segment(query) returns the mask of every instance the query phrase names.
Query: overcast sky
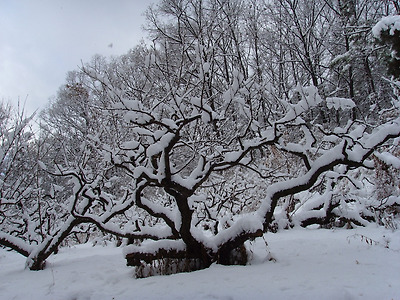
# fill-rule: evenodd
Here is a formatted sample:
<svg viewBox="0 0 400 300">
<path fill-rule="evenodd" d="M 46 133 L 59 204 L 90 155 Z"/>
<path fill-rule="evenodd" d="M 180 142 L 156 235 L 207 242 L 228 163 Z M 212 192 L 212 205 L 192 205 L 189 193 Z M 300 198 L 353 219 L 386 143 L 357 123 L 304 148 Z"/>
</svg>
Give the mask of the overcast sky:
<svg viewBox="0 0 400 300">
<path fill-rule="evenodd" d="M 44 108 L 49 99 L 65 81 L 67 72 L 76 69 L 81 65 L 81 61 L 88 62 L 94 54 L 111 55 L 118 55 L 123 54 L 140 42 L 141 38 L 147 34 L 140 30 L 145 21 L 143 13 L 149 5 L 158 0 L 0 0 L 0 100 L 10 101 L 15 105 L 18 101 L 25 103 L 26 111 L 31 114 L 35 109 Z"/>
</svg>

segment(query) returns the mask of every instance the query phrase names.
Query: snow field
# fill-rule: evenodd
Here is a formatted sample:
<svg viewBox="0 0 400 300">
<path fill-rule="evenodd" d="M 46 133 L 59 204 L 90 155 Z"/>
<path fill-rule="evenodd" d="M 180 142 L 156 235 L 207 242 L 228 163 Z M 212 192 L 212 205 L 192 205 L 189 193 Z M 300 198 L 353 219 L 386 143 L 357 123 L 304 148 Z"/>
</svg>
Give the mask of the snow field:
<svg viewBox="0 0 400 300">
<path fill-rule="evenodd" d="M 265 239 L 268 244 L 269 253 L 262 238 L 258 239 L 249 246 L 253 254 L 252 264 L 247 266 L 229 266 L 213 265 L 208 269 L 195 272 L 138 279 L 134 279 L 134 269 L 125 265 L 121 248 L 84 245 L 61 249 L 59 253 L 49 258 L 47 269 L 35 272 L 24 269 L 24 258 L 18 254 L 0 249 L 0 299 L 63 299 L 67 300 L 112 299 L 253 299 L 380 299 L 400 299 L 400 231 L 394 232 L 372 225 L 370 227 L 351 230 L 297 229 L 266 234 Z M 267 261 L 269 256 L 273 257 L 276 261 Z"/>
</svg>

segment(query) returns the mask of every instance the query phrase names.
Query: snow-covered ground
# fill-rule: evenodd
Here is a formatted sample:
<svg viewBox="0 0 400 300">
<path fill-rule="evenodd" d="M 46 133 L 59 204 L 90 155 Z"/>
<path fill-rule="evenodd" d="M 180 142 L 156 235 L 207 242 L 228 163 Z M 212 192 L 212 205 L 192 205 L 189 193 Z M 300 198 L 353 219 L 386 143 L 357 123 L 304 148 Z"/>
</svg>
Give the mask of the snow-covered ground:
<svg viewBox="0 0 400 300">
<path fill-rule="evenodd" d="M 84 245 L 62 249 L 58 254 L 50 257 L 46 270 L 35 272 L 24 269 L 24 258 L 17 254 L 0 249 L 0 299 L 162 299 L 354 299 L 378 299 L 383 300 L 400 299 L 400 231 L 394 232 L 373 226 L 351 230 L 296 229 L 289 231 L 282 231 L 277 234 L 266 234 L 265 238 L 275 262 L 265 260 L 268 254 L 263 239 L 259 239 L 251 245 L 253 253 L 253 264 L 248 266 L 229 266 L 213 265 L 208 269 L 195 272 L 138 279 L 133 278 L 133 268 L 125 266 L 121 248 Z"/>
</svg>

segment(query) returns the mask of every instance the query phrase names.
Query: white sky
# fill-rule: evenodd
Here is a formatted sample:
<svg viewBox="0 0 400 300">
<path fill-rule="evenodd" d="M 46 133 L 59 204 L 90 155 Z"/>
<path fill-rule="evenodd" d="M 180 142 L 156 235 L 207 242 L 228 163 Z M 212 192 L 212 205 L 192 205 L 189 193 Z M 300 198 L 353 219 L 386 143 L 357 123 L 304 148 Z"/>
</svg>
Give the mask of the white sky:
<svg viewBox="0 0 400 300">
<path fill-rule="evenodd" d="M 65 81 L 67 72 L 76 69 L 81 65 L 81 61 L 88 62 L 94 54 L 101 54 L 106 56 L 123 54 L 140 42 L 141 38 L 145 37 L 146 33 L 141 30 L 141 26 L 146 22 L 143 13 L 149 5 L 158 0 L 0 0 L 0 99 L 15 104 L 19 102 L 25 105 L 26 112 L 31 113 L 35 110 L 44 108 L 49 99 Z"/>
</svg>

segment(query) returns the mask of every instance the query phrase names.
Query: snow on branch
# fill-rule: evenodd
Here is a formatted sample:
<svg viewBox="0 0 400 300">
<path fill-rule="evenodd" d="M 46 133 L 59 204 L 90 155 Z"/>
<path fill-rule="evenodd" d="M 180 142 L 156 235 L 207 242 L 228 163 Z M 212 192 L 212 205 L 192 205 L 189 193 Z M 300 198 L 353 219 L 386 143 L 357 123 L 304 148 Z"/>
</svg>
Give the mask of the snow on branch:
<svg viewBox="0 0 400 300">
<path fill-rule="evenodd" d="M 26 257 L 28 257 L 33 250 L 35 248 L 25 242 L 20 238 L 11 235 L 3 232 L 0 232 L 0 245 L 10 248 Z"/>
<path fill-rule="evenodd" d="M 186 252 L 186 244 L 181 240 L 161 240 L 159 241 L 145 241 L 139 246 L 133 245 L 129 245 L 125 247 L 123 251 L 124 255 L 127 260 L 127 264 L 131 266 L 141 266 L 141 260 L 145 261 L 146 263 L 150 263 L 155 260 L 165 258 L 190 258 Z"/>
<path fill-rule="evenodd" d="M 276 123 L 284 123 L 295 120 L 299 116 L 308 111 L 319 104 L 323 101 L 318 92 L 318 89 L 314 86 L 301 87 L 303 86 L 298 85 L 295 91 L 300 95 L 301 99 L 297 104 L 284 103 L 287 107 L 288 111 L 284 117 Z"/>
<path fill-rule="evenodd" d="M 334 108 L 336 110 L 342 109 L 343 110 L 349 110 L 355 107 L 356 106 L 354 102 L 350 99 L 346 98 L 334 97 L 330 97 L 326 98 L 327 107 L 330 109 L 330 108 Z"/>
<path fill-rule="evenodd" d="M 375 156 L 386 164 L 391 166 L 397 169 L 400 169 L 400 159 L 392 154 L 388 152 L 384 152 L 380 153 L 379 152 L 375 152 L 374 154 Z"/>
</svg>

